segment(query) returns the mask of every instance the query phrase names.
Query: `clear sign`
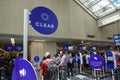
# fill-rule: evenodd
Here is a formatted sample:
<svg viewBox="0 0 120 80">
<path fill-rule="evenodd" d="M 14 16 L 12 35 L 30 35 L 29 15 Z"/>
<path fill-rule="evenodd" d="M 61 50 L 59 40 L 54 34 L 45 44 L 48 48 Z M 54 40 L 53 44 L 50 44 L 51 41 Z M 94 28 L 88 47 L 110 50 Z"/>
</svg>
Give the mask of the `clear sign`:
<svg viewBox="0 0 120 80">
<path fill-rule="evenodd" d="M 49 9 L 48 8 L 39 6 L 39 7 L 34 8 L 31 12 L 30 19 L 32 27 L 38 32 L 45 35 L 49 35 L 53 33 L 57 30 L 58 26 L 58 20 L 54 12 Z"/>
</svg>

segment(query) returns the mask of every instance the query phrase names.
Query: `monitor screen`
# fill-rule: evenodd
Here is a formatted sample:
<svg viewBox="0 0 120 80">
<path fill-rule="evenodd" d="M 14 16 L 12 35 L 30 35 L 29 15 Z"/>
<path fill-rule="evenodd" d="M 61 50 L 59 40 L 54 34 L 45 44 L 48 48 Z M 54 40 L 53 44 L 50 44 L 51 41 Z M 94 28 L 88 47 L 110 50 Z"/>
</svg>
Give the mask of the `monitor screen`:
<svg viewBox="0 0 120 80">
<path fill-rule="evenodd" d="M 68 50 L 68 46 L 63 46 L 63 50 Z"/>
<path fill-rule="evenodd" d="M 14 46 L 8 45 L 7 45 L 3 48 L 7 51 L 13 51 L 14 50 Z"/>
<path fill-rule="evenodd" d="M 68 46 L 68 50 L 73 50 L 73 46 Z"/>
<path fill-rule="evenodd" d="M 96 50 L 96 48 L 97 47 L 94 46 L 90 47 L 90 50 Z"/>
<path fill-rule="evenodd" d="M 105 47 L 99 47 L 99 50 L 106 50 Z"/>
<path fill-rule="evenodd" d="M 86 47 L 84 46 L 78 46 L 78 50 L 86 50 Z"/>
<path fill-rule="evenodd" d="M 18 51 L 23 51 L 23 46 L 15 46 L 15 50 Z"/>
</svg>

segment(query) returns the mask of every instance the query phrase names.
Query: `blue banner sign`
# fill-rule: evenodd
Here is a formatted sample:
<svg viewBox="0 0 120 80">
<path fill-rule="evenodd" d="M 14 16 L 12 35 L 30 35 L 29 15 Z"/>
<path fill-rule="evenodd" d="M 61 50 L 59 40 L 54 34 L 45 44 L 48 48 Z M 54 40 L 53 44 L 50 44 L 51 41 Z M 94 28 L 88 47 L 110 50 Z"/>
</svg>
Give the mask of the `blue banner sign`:
<svg viewBox="0 0 120 80">
<path fill-rule="evenodd" d="M 116 45 L 120 45 L 120 34 L 115 34 L 113 35 L 114 41 L 115 46 Z"/>
<path fill-rule="evenodd" d="M 101 69 L 104 65 L 104 59 L 102 58 L 103 57 L 97 54 L 94 55 L 92 55 L 89 60 L 89 64 L 91 68 L 96 69 Z"/>
<path fill-rule="evenodd" d="M 82 59 L 82 54 L 80 53 L 76 53 L 75 57 L 78 65 L 83 64 Z"/>
<path fill-rule="evenodd" d="M 58 20 L 56 16 L 53 11 L 52 11 L 49 9 L 45 7 L 39 7 L 41 6 L 34 8 L 31 12 L 30 19 L 32 27 L 38 32 L 45 35 L 49 35 L 53 33 L 57 30 L 58 26 Z"/>
<path fill-rule="evenodd" d="M 28 60 L 21 58 L 17 58 L 14 63 L 14 67 L 12 73 L 12 80 L 38 80 L 37 77 L 37 75 L 32 65 Z"/>
<path fill-rule="evenodd" d="M 109 69 L 114 69 L 115 68 L 114 57 L 112 51 L 108 51 L 105 53 L 106 57 L 107 67 Z"/>
</svg>

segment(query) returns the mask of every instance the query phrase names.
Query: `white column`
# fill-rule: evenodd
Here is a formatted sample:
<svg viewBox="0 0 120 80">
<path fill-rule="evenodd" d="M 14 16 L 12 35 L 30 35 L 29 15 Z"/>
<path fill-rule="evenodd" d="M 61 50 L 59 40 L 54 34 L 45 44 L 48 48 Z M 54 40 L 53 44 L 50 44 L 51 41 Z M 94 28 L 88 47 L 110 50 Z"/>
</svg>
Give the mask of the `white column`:
<svg viewBox="0 0 120 80">
<path fill-rule="evenodd" d="M 23 32 L 24 30 L 23 35 L 23 58 L 26 59 L 27 59 L 28 55 L 27 56 L 28 52 L 27 54 L 28 46 L 28 32 L 29 18 L 29 11 L 26 9 L 24 9 L 24 26 L 23 30 L 24 28 Z"/>
</svg>

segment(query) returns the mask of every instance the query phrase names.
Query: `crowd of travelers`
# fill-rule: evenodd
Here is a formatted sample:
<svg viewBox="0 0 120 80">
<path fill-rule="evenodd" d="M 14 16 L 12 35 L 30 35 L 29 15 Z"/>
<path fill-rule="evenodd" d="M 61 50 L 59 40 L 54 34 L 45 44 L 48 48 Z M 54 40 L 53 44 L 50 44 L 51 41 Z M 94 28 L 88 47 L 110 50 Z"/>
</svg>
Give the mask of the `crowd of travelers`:
<svg viewBox="0 0 120 80">
<path fill-rule="evenodd" d="M 54 55 L 53 59 L 51 54 L 50 52 L 46 52 L 45 55 L 41 61 L 40 66 L 40 75 L 39 79 L 42 80 L 67 80 L 67 78 L 72 76 L 77 75 L 74 73 L 78 72 L 76 73 L 78 74 L 82 72 L 83 73 L 87 73 L 88 69 L 89 68 L 90 68 L 89 64 L 89 60 L 90 56 L 89 52 L 85 51 L 86 52 L 72 52 L 62 51 L 62 50 L 58 52 Z M 5 54 L 1 54 L 3 55 L 0 55 L 0 80 L 11 80 L 12 72 L 12 71 L 14 64 L 15 57 L 10 56 Z M 117 59 L 117 64 L 120 64 L 120 56 L 118 55 L 117 54 L 116 61 Z M 104 59 L 104 53 L 101 53 L 97 52 L 96 54 L 98 54 L 102 56 Z M 100 70 L 99 72 L 101 74 L 102 74 Z"/>
<path fill-rule="evenodd" d="M 70 52 L 60 51 L 56 54 L 55 54 L 53 59 L 51 59 L 51 55 L 50 52 L 46 52 L 44 57 L 43 60 L 42 62 L 41 60 L 40 69 L 40 80 L 49 80 L 47 79 L 52 80 L 58 80 L 59 77 L 59 80 L 67 80 L 67 77 L 73 76 L 74 74 L 74 69 L 75 69 L 77 68 L 80 74 L 80 66 L 81 68 L 82 66 L 82 70 L 85 72 L 86 72 L 86 68 L 90 67 L 89 66 L 88 63 L 89 55 L 88 57 L 87 53 L 82 54 L 82 57 L 85 56 L 86 60 L 80 61 L 81 60 L 80 53 L 81 52 L 79 52 L 75 54 L 74 54 Z M 53 64 L 57 65 L 55 66 L 56 68 L 52 70 L 52 67 L 49 71 L 48 67 L 49 68 L 51 67 L 49 66 L 54 67 L 50 65 L 53 65 Z M 81 61 L 83 65 L 81 66 Z M 50 71 L 51 69 L 51 73 Z M 49 63 L 50 61 L 50 64 Z"/>
<path fill-rule="evenodd" d="M 6 53 L 0 55 L 0 80 L 11 80 L 12 72 L 13 67 L 14 65 L 14 61 L 15 57 L 12 57 L 8 54 L 4 54 Z"/>
<path fill-rule="evenodd" d="M 85 51 L 83 52 L 76 52 L 78 51 L 74 52 L 60 51 L 53 56 L 55 57 L 51 59 L 51 55 L 50 52 L 47 52 L 44 57 L 44 59 L 41 63 L 40 68 L 40 80 L 67 80 L 67 77 L 70 77 L 76 75 L 75 73 L 77 72 L 77 74 L 81 73 L 83 74 L 87 74 L 89 70 L 87 69 L 91 69 L 92 70 L 90 66 L 89 65 L 90 52 Z M 47 72 L 49 72 L 48 68 L 51 66 L 48 66 L 48 63 L 51 62 L 52 60 L 53 62 L 56 66 L 56 68 L 52 71 L 50 73 Z M 101 56 L 105 61 L 105 57 L 104 52 L 94 52 L 94 54 L 97 54 Z M 102 71 L 103 73 L 102 69 L 98 71 L 99 75 L 103 75 Z M 117 62 L 117 66 L 118 64 L 120 60 L 120 58 L 118 61 L 118 58 L 116 58 Z M 49 74 L 49 77 L 48 75 Z M 52 77 L 54 78 L 51 78 Z"/>
</svg>

